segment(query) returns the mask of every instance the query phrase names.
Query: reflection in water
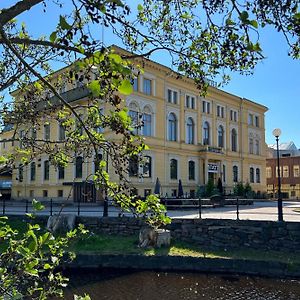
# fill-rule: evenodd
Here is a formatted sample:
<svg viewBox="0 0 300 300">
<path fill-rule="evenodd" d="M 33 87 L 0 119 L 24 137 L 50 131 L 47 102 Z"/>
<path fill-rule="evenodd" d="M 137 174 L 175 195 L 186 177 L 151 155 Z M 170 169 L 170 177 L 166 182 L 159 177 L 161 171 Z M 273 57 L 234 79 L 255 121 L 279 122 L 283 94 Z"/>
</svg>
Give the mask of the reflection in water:
<svg viewBox="0 0 300 300">
<path fill-rule="evenodd" d="M 94 271 L 75 273 L 67 274 L 71 279 L 70 290 L 68 290 L 65 299 L 72 299 L 73 293 L 82 295 L 87 292 L 92 299 L 131 300 L 143 299 L 144 300 L 160 300 L 193 299 L 218 300 L 300 300 L 300 281 L 293 280 L 265 279 L 256 277 L 236 276 L 208 275 L 196 273 L 154 272 L 147 271 L 137 272 L 117 270 L 100 270 Z"/>
</svg>

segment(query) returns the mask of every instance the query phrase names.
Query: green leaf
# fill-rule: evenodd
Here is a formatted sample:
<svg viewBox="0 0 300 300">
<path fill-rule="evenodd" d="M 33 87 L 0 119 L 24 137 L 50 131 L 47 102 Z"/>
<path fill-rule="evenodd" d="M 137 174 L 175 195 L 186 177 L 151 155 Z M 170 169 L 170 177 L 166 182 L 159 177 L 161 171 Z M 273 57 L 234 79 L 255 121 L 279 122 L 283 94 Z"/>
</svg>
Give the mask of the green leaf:
<svg viewBox="0 0 300 300">
<path fill-rule="evenodd" d="M 143 9 L 143 6 L 140 4 L 138 4 L 137 8 L 140 13 Z"/>
<path fill-rule="evenodd" d="M 49 38 L 51 40 L 49 41 L 53 43 L 54 41 L 55 43 L 55 41 L 57 37 L 57 32 L 55 31 L 53 32 L 52 32 Z"/>
<path fill-rule="evenodd" d="M 129 95 L 133 92 L 133 88 L 131 83 L 128 79 L 124 79 L 121 83 L 122 84 L 118 87 L 118 91 L 122 94 L 125 95 Z"/>
<path fill-rule="evenodd" d="M 247 11 L 242 11 L 244 12 L 241 12 L 239 17 L 240 19 L 243 23 L 247 23 L 247 22 L 249 15 Z"/>
<path fill-rule="evenodd" d="M 71 25 L 68 24 L 65 18 L 66 17 L 64 17 L 60 15 L 59 25 L 62 29 L 67 30 L 71 29 L 72 28 Z"/>
<path fill-rule="evenodd" d="M 34 199 L 32 201 L 32 206 L 34 210 L 39 211 L 43 210 L 45 208 L 43 204 L 42 206 L 42 203 Z"/>
<path fill-rule="evenodd" d="M 95 97 L 99 96 L 101 91 L 100 89 L 100 85 L 98 80 L 94 80 L 90 82 L 87 87 L 89 88 L 92 93 L 94 97 Z"/>
<path fill-rule="evenodd" d="M 252 20 L 248 23 L 251 25 L 255 28 L 257 29 L 258 27 L 258 22 L 256 20 Z"/>
</svg>

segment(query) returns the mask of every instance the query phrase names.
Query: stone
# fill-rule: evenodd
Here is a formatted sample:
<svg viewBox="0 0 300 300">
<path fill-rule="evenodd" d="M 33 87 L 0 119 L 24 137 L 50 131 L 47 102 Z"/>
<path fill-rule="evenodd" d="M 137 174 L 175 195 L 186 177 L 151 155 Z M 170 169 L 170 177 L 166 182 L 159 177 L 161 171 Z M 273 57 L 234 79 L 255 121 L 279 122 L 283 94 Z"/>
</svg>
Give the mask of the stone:
<svg viewBox="0 0 300 300">
<path fill-rule="evenodd" d="M 166 246 L 166 247 L 170 246 L 171 236 L 171 234 L 169 230 L 161 229 L 157 229 L 157 240 L 156 245 L 157 247 Z"/>
<path fill-rule="evenodd" d="M 147 227 L 140 229 L 139 238 L 139 247 L 143 248 L 152 247 L 170 246 L 171 234 L 169 230 L 161 229 L 156 229 L 148 227 Z"/>
<path fill-rule="evenodd" d="M 64 233 L 74 229 L 76 216 L 72 214 L 60 214 L 58 215 L 54 215 L 49 217 L 47 223 L 47 230 L 48 230 L 53 233 L 55 233 L 59 232 Z"/>
</svg>

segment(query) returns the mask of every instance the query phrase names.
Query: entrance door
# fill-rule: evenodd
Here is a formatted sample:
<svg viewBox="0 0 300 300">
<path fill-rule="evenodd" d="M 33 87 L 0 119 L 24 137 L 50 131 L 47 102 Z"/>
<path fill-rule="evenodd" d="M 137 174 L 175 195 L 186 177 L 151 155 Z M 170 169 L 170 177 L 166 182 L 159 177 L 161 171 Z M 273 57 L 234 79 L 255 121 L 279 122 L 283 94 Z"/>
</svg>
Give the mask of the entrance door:
<svg viewBox="0 0 300 300">
<path fill-rule="evenodd" d="M 76 202 L 96 202 L 96 192 L 95 185 L 91 182 L 75 182 L 73 185 L 73 201 Z"/>
</svg>

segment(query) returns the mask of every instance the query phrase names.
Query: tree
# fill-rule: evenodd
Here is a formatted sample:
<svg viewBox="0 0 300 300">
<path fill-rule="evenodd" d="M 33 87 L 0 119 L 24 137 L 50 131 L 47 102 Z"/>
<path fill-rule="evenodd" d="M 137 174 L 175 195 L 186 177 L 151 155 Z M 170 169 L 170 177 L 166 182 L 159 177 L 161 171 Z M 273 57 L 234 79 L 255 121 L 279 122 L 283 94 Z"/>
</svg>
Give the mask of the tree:
<svg viewBox="0 0 300 300">
<path fill-rule="evenodd" d="M 132 124 L 126 109 L 122 106 L 123 96 L 132 93 L 131 80 L 137 67 L 134 61 L 142 67 L 144 60 L 156 51 L 167 51 L 172 59 L 172 65 L 177 72 L 177 76 L 188 76 L 194 79 L 203 94 L 209 80 L 221 75 L 224 83 L 229 79 L 227 71 L 236 71 L 246 74 L 251 73 L 255 65 L 264 58 L 259 41 L 259 30 L 266 26 L 272 26 L 284 35 L 290 48 L 290 55 L 295 58 L 299 58 L 300 15 L 297 0 L 272 1 L 264 0 L 241 1 L 229 0 L 158 1 L 154 0 L 141 1 L 136 7 L 129 7 L 130 1 L 114 0 L 73 0 L 65 2 L 58 0 L 22 0 L 0 10 L 0 91 L 3 99 L 0 110 L 4 123 L 14 123 L 14 133 L 11 140 L 19 141 L 22 146 L 13 153 L 0 159 L 0 163 L 14 167 L 15 160 L 21 160 L 23 164 L 27 164 L 35 157 L 44 153 L 49 154 L 51 163 L 58 167 L 67 163 L 71 160 L 78 149 L 86 156 L 95 156 L 95 163 L 100 166 L 93 179 L 98 186 L 104 188 L 111 197 L 123 208 L 148 217 L 151 211 L 151 222 L 167 222 L 163 215 L 164 209 L 153 196 L 133 202 L 129 192 L 130 188 L 125 180 L 126 166 L 131 158 L 142 152 L 146 147 L 142 139 L 136 135 Z M 44 10 L 45 19 L 50 5 L 56 6 L 57 15 L 52 30 L 43 37 L 36 36 L 34 32 L 29 32 L 25 24 L 18 21 L 19 16 L 25 12 L 29 14 L 34 7 Z M 46 113 L 49 118 L 58 120 L 66 131 L 67 140 L 63 142 L 37 138 L 33 133 L 40 129 L 40 117 Z M 87 106 L 72 106 L 59 92 L 66 80 L 72 83 L 82 84 L 92 93 Z M 110 27 L 116 35 L 121 38 L 125 46 L 131 52 L 124 52 L 119 55 L 97 38 L 100 26 Z M 105 168 L 105 163 L 100 161 L 98 154 L 102 151 L 107 152 L 119 177 L 119 183 L 111 182 Z M 95 129 L 95 123 L 99 127 L 109 129 L 120 137 L 118 142 L 107 140 L 105 135 Z M 57 77 L 52 72 L 52 66 L 59 62 L 63 66 L 68 66 L 68 76 L 64 73 Z M 10 104 L 4 95 L 16 89 L 16 102 Z M 101 106 L 104 102 L 112 107 L 110 114 L 101 115 Z M 27 124 L 33 124 L 32 131 L 28 128 Z M 19 128 L 24 128 L 21 135 Z M 81 115 L 83 109 L 86 113 Z"/>
</svg>

